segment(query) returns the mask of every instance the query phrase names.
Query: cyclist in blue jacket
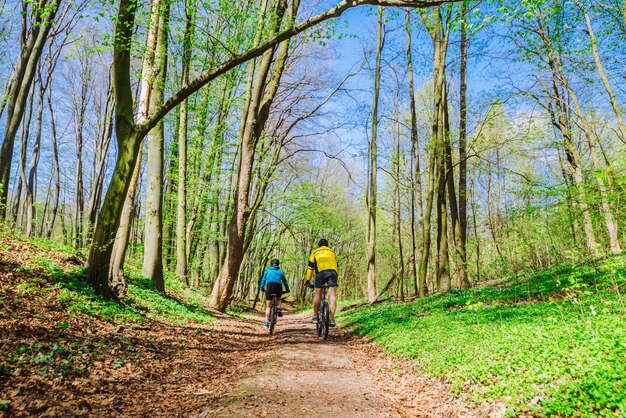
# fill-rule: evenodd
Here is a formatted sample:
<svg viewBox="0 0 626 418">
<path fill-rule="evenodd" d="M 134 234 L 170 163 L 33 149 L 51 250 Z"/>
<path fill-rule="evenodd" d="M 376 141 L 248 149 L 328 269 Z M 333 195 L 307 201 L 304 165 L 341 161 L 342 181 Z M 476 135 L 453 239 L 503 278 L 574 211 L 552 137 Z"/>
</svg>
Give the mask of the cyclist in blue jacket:
<svg viewBox="0 0 626 418">
<path fill-rule="evenodd" d="M 282 313 L 280 305 L 283 291 L 283 284 L 285 288 L 285 293 L 289 293 L 290 289 L 284 272 L 279 266 L 281 262 L 277 259 L 272 259 L 269 268 L 264 273 L 260 285 L 261 290 L 266 293 L 267 306 L 266 307 L 266 317 L 263 326 L 268 329 L 269 325 L 269 319 L 271 307 L 271 297 L 274 293 L 277 297 L 278 309 L 278 316 L 282 316 Z"/>
</svg>

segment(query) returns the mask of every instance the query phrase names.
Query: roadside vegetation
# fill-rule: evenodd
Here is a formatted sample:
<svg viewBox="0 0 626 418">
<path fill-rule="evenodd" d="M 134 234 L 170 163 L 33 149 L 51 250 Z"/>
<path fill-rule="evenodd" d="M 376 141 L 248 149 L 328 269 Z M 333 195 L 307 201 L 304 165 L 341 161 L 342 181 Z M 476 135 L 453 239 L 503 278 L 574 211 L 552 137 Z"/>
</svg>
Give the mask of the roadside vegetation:
<svg viewBox="0 0 626 418">
<path fill-rule="evenodd" d="M 199 292 L 188 289 L 168 275 L 168 293 L 159 293 L 150 280 L 141 276 L 131 265 L 128 272 L 129 281 L 128 293 L 121 302 L 107 301 L 96 295 L 84 279 L 83 255 L 67 247 L 44 240 L 26 240 L 4 233 L 0 238 L 0 332 L 0 374 L 8 384 L 6 377 L 20 378 L 36 375 L 51 379 L 87 376 L 97 367 L 118 368 L 141 354 L 132 342 L 119 332 L 125 328 L 138 329 L 166 324 L 189 323 L 210 323 L 213 318 L 211 313 L 203 308 L 204 298 Z M 10 408 L 6 404 L 0 408 Z"/>
<path fill-rule="evenodd" d="M 455 392 L 465 392 L 467 397 L 476 402 L 499 399 L 508 404 L 510 416 L 526 412 L 549 416 L 623 416 L 626 412 L 626 313 L 624 293 L 626 289 L 626 256 L 620 255 L 583 265 L 563 265 L 540 273 L 523 275 L 482 287 L 437 294 L 409 303 L 390 303 L 358 308 L 341 315 L 341 322 L 352 326 L 359 333 L 380 343 L 392 354 L 407 357 L 417 362 L 425 373 L 451 380 Z"/>
</svg>

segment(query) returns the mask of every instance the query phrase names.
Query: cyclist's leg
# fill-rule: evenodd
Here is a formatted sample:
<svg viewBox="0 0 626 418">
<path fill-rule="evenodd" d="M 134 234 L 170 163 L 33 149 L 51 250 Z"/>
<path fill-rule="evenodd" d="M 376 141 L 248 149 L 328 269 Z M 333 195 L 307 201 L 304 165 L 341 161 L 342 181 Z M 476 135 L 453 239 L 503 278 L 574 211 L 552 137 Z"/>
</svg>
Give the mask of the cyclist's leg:
<svg viewBox="0 0 626 418">
<path fill-rule="evenodd" d="M 328 289 L 328 293 L 330 308 L 330 318 L 333 319 L 335 314 L 336 308 L 336 287 L 329 287 Z"/>
<path fill-rule="evenodd" d="M 319 311 L 321 300 L 322 291 L 322 287 L 326 281 L 324 277 L 318 273 L 316 273 L 314 281 L 315 286 L 314 293 L 314 317 L 319 319 Z"/>
<path fill-rule="evenodd" d="M 320 308 L 322 289 L 320 288 L 315 288 L 314 299 L 314 317 L 319 318 L 319 306 Z"/>
<path fill-rule="evenodd" d="M 269 322 L 271 308 L 272 306 L 272 288 L 271 284 L 267 284 L 266 287 L 265 291 L 266 301 L 266 309 L 265 322 Z"/>
<path fill-rule="evenodd" d="M 269 322 L 271 308 L 272 306 L 272 301 L 271 299 L 267 299 L 266 304 L 266 310 L 265 321 Z"/>
<path fill-rule="evenodd" d="M 332 271 L 329 275 L 328 280 L 328 293 L 330 309 L 330 319 L 334 319 L 336 308 L 336 288 L 338 285 L 338 279 L 336 271 Z"/>
</svg>

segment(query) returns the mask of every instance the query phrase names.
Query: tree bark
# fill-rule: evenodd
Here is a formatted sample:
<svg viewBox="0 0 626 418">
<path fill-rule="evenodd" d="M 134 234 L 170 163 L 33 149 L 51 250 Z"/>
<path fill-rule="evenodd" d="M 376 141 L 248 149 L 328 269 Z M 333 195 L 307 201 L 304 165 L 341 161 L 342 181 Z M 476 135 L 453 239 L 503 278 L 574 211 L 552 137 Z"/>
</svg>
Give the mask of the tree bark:
<svg viewBox="0 0 626 418">
<path fill-rule="evenodd" d="M 53 148 L 53 169 L 55 186 L 55 190 L 52 208 L 52 212 L 46 230 L 45 236 L 50 239 L 56 219 L 56 217 L 58 212 L 61 188 L 60 177 L 59 149 L 59 145 L 57 136 L 53 105 L 52 104 L 52 92 L 49 88 L 47 100 L 50 117 L 51 132 L 51 136 Z"/>
<path fill-rule="evenodd" d="M 33 146 L 26 189 L 27 193 L 26 206 L 26 235 L 29 237 L 33 236 L 34 224 L 36 215 L 35 210 L 37 183 L 37 172 L 41 151 L 41 137 L 42 131 L 43 105 L 45 97 L 45 90 L 47 86 L 43 84 L 43 81 L 40 76 L 40 82 L 35 127 L 35 140 Z"/>
<path fill-rule="evenodd" d="M 619 241 L 619 232 L 617 224 L 611 208 L 608 188 L 604 180 L 601 175 L 597 174 L 595 176 L 598 187 L 600 193 L 601 207 L 602 212 L 605 219 L 605 225 L 608 233 L 611 252 L 615 254 L 621 253 L 621 247 Z M 574 103 L 575 109 L 578 117 L 582 123 L 582 129 L 588 145 L 594 169 L 598 173 L 603 173 L 604 170 L 599 160 L 593 137 L 592 129 L 575 92 L 571 87 L 567 78 L 561 68 L 561 79 L 569 93 L 569 95 Z"/>
<path fill-rule="evenodd" d="M 20 150 L 19 159 L 20 157 L 19 166 L 20 183 L 18 186 L 18 192 L 16 196 L 15 213 L 16 224 L 25 227 L 25 221 L 24 217 L 28 207 L 32 205 L 33 201 L 28 186 L 26 171 L 28 145 L 30 134 L 30 127 L 33 113 L 34 91 L 34 85 L 31 94 L 28 106 L 28 113 L 25 115 L 22 126 Z M 26 200 L 21 200 L 21 191 L 23 187 L 26 195 Z"/>
<path fill-rule="evenodd" d="M 274 49 L 268 50 L 262 57 L 256 71 L 251 97 L 241 141 L 238 172 L 234 200 L 233 212 L 228 229 L 228 240 L 226 252 L 226 258 L 219 275 L 215 282 L 211 296 L 210 303 L 212 307 L 221 311 L 225 311 L 231 299 L 235 283 L 239 273 L 245 250 L 247 223 L 251 215 L 250 200 L 250 190 L 256 147 L 264 128 L 283 73 L 290 43 L 288 40 L 281 44 L 274 60 Z M 270 26 L 275 33 L 280 30 L 287 6 L 285 2 L 278 2 L 272 18 L 273 22 Z M 299 4 L 296 0 L 292 6 L 292 17 L 295 18 Z M 272 61 L 274 65 L 272 72 Z"/>
<path fill-rule="evenodd" d="M 176 274 L 179 279 L 187 282 L 188 259 L 187 244 L 187 234 L 186 229 L 187 221 L 186 217 L 187 205 L 187 184 L 186 180 L 187 172 L 187 140 L 188 106 L 187 99 L 181 103 L 179 119 L 178 148 L 178 176 L 177 199 L 176 246 Z M 182 74 L 182 88 L 186 87 L 190 79 L 190 65 L 193 46 L 193 40 L 195 16 L 195 2 L 192 0 L 185 1 L 185 25 L 183 39 Z"/>
<path fill-rule="evenodd" d="M 75 187 L 74 191 L 75 207 L 73 228 L 74 244 L 75 248 L 80 248 L 83 244 L 83 224 L 84 202 L 83 173 L 83 148 L 84 140 L 83 136 L 84 130 L 85 116 L 89 99 L 89 93 L 92 88 L 91 77 L 91 67 L 88 56 L 79 58 L 81 66 L 79 85 L 79 91 L 73 91 L 73 110 L 75 134 L 76 156 Z M 72 90 L 74 90 L 74 84 L 72 80 Z"/>
<path fill-rule="evenodd" d="M 404 292 L 404 280 L 405 276 L 402 231 L 401 227 L 402 221 L 401 210 L 402 204 L 400 186 L 400 162 L 401 150 L 399 125 L 398 118 L 399 117 L 398 102 L 397 97 L 394 102 L 394 122 L 393 131 L 394 141 L 394 155 L 392 159 L 392 172 L 394 176 L 393 191 L 393 202 L 394 232 L 396 240 L 398 252 L 399 280 L 400 299 L 403 301 L 405 297 Z"/>
<path fill-rule="evenodd" d="M 378 6 L 378 21 L 376 57 L 374 89 L 372 111 L 372 118 L 371 135 L 369 147 L 369 167 L 368 186 L 366 202 L 368 212 L 367 235 L 367 281 L 368 301 L 372 301 L 377 297 L 376 284 L 376 232 L 377 198 L 377 148 L 378 122 L 378 112 L 381 77 L 381 65 L 382 53 L 384 45 L 384 9 Z"/>
<path fill-rule="evenodd" d="M 163 178 L 164 142 L 164 130 L 162 119 L 148 135 L 147 171 L 147 186 L 144 239 L 144 253 L 142 275 L 150 278 L 159 292 L 164 292 L 163 261 L 162 252 L 163 244 Z M 150 90 L 149 109 L 150 113 L 155 112 L 162 105 L 165 80 L 167 48 L 167 31 L 169 16 L 169 2 L 161 0 L 157 0 L 155 7 L 158 29 L 153 62 L 149 77 L 152 85 Z"/>
<path fill-rule="evenodd" d="M 618 136 L 626 145 L 626 124 L 624 121 L 623 115 L 615 94 L 610 84 L 601 59 L 597 44 L 597 39 L 593 30 L 588 12 L 585 6 L 580 1 L 576 0 L 576 4 L 583 14 L 584 19 L 587 30 L 587 33 L 590 39 L 592 49 L 592 53 L 596 67 L 597 72 L 608 95 L 612 107 L 616 116 L 619 132 Z M 626 6 L 624 12 L 626 16 Z"/>
<path fill-rule="evenodd" d="M 114 111 L 113 104 L 113 87 L 109 76 L 108 85 L 102 124 L 100 128 L 94 158 L 94 178 L 92 184 L 90 198 L 87 211 L 89 219 L 89 238 L 93 237 L 93 230 L 96 220 L 97 212 L 101 201 L 106 167 L 107 156 L 113 131 L 113 115 Z"/>
<path fill-rule="evenodd" d="M 460 278 L 460 283 L 462 288 L 469 288 L 471 285 L 467 272 L 467 257 L 466 253 L 467 233 L 467 153 L 466 149 L 467 139 L 467 76 L 466 78 L 468 41 L 467 36 L 468 2 L 464 1 L 462 7 L 461 21 L 460 66 L 460 95 L 459 100 L 460 106 L 459 135 L 459 186 L 458 223 L 459 229 L 458 246 L 463 266 Z"/>
<path fill-rule="evenodd" d="M 410 13 L 407 7 L 405 11 L 406 37 L 406 44 L 407 66 L 410 108 L 411 126 L 411 137 L 412 153 L 411 158 L 412 164 L 411 168 L 412 172 L 411 181 L 412 186 L 411 207 L 412 220 L 411 225 L 413 254 L 415 254 L 418 247 L 417 242 L 417 235 L 416 231 L 423 231 L 423 225 L 422 186 L 421 180 L 419 138 L 418 134 L 413 67 L 411 41 L 411 30 Z M 413 259 L 412 268 L 414 279 L 414 289 L 415 295 L 420 294 L 418 280 L 418 260 L 416 256 Z M 424 250 L 423 239 L 419 245 L 420 255 Z"/>
</svg>

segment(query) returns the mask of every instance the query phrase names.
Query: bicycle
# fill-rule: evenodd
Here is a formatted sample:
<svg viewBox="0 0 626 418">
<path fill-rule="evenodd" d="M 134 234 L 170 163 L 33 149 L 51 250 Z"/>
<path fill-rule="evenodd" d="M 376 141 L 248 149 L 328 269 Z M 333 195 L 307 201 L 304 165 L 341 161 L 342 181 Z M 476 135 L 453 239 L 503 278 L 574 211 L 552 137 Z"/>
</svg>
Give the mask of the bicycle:
<svg viewBox="0 0 626 418">
<path fill-rule="evenodd" d="M 269 334 L 272 335 L 274 331 L 278 316 L 278 297 L 276 294 L 272 294 L 270 299 L 269 301 L 272 305 L 270 309 L 269 326 Z"/>
<path fill-rule="evenodd" d="M 328 285 L 324 284 L 322 288 L 321 298 L 318 316 L 318 320 L 316 324 L 316 328 L 317 336 L 327 340 L 328 338 L 330 326 L 330 306 L 328 301 L 326 297 L 327 295 Z M 311 284 L 310 289 L 315 289 Z"/>
</svg>

